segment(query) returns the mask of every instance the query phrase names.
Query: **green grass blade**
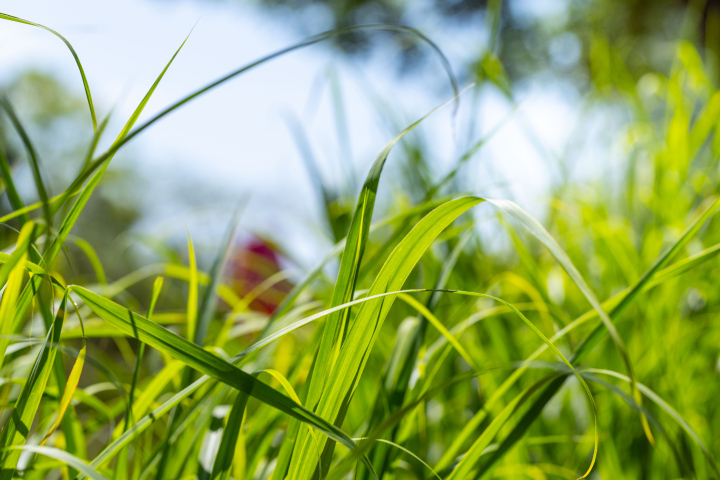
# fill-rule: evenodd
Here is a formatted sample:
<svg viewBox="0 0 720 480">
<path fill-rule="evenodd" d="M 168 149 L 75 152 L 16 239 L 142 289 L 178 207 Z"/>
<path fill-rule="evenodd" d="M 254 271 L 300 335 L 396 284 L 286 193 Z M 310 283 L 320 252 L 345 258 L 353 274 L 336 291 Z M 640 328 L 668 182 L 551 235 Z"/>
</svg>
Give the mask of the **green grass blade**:
<svg viewBox="0 0 720 480">
<path fill-rule="evenodd" d="M 24 204 L 18 193 L 11 176 L 10 168 L 1 144 L 0 147 L 0 170 L 7 193 L 10 204 L 16 212 L 20 211 L 17 216 L 19 216 L 21 225 L 28 221 L 29 218 L 24 210 Z M 10 220 L 3 217 L 0 222 L 4 222 Z"/>
<path fill-rule="evenodd" d="M 0 19 L 1 19 L 37 27 L 45 30 L 51 33 L 63 41 L 70 51 L 74 58 L 80 74 L 83 84 L 93 124 L 93 131 L 97 130 L 97 120 L 89 85 L 82 65 L 76 52 L 68 40 L 56 31 L 42 25 L 17 17 L 3 13 L 0 13 Z"/>
<path fill-rule="evenodd" d="M 27 152 L 29 158 L 34 181 L 42 204 L 44 215 L 48 229 L 52 228 L 52 216 L 50 210 L 48 192 L 41 174 L 39 156 L 25 129 L 19 119 L 13 107 L 8 98 L 0 93 L 0 107 L 4 109 L 11 121 L 11 122 L 18 133 Z"/>
</svg>

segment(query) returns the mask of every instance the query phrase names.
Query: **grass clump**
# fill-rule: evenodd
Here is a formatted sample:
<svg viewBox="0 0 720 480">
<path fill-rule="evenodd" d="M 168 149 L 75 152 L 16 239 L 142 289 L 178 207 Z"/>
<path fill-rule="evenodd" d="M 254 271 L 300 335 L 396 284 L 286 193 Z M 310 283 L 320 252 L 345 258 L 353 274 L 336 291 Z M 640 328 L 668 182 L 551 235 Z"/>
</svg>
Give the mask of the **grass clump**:
<svg viewBox="0 0 720 480">
<path fill-rule="evenodd" d="M 39 203 L 26 206 L 5 154 L 0 155 L 0 172 L 12 211 L 1 218 L 13 230 L 0 256 L 0 325 L 2 420 L 0 478 L 229 479 L 443 478 L 453 480 L 499 476 L 542 478 L 583 478 L 597 471 L 602 478 L 716 478 L 719 427 L 716 306 L 720 300 L 715 285 L 720 234 L 713 216 L 718 208 L 719 97 L 692 44 L 680 43 L 672 72 L 631 79 L 609 44 L 592 66 L 605 81 L 597 91 L 628 113 L 631 156 L 623 170 L 583 185 L 584 195 L 567 176 L 554 185 L 548 218 L 541 223 L 512 201 L 458 194 L 465 185 L 457 175 L 487 141 L 482 139 L 444 176 L 415 181 L 415 192 L 396 192 L 408 207 L 377 219 L 375 203 L 388 154 L 399 144 L 411 152 L 409 164 L 430 173 L 429 158 L 406 137 L 425 117 L 400 132 L 375 159 L 357 196 L 340 200 L 318 179 L 329 227 L 337 243 L 324 262 L 295 285 L 270 312 L 250 311 L 256 297 L 287 278 L 282 272 L 270 275 L 249 294 L 228 286 L 225 268 L 239 216 L 233 220 L 207 273 L 199 269 L 192 240 L 188 238 L 187 259 L 147 267 L 116 280 L 106 278 L 102 259 L 89 243 L 70 234 L 117 151 L 153 124 L 204 93 L 279 56 L 351 31 L 346 29 L 321 34 L 245 66 L 183 98 L 140 125 L 136 121 L 183 46 L 178 48 L 107 151 L 95 152 L 108 120 L 99 121 L 79 56 L 59 32 L 3 13 L 1 19 L 47 29 L 66 43 L 78 65 L 95 131 L 82 170 L 56 195 L 47 188 L 33 144 L 8 98 L 1 97 L 0 104 L 26 151 Z M 70 242 L 89 258 L 98 282 L 80 285 L 63 271 L 59 257 Z M 461 94 L 446 59 L 432 42 L 411 28 L 376 25 L 361 28 L 418 36 L 441 56 L 457 100 Z M 511 97 L 509 82 L 496 58 L 483 78 Z M 476 227 L 487 220 L 497 225 L 492 234 L 506 236 L 511 248 L 499 252 Z M 155 281 L 139 301 L 131 294 L 149 278 Z M 339 256 L 337 273 L 328 278 L 326 265 Z M 641 89 L 650 79 L 658 86 L 648 97 Z M 112 352 L 99 352 L 99 341 Z"/>
</svg>

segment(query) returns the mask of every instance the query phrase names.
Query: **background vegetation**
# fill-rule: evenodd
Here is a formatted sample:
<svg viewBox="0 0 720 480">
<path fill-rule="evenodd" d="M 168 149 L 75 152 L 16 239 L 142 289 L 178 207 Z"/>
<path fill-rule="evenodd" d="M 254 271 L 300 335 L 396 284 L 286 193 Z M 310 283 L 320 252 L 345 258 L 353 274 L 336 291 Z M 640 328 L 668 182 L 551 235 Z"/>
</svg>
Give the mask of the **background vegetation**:
<svg viewBox="0 0 720 480">
<path fill-rule="evenodd" d="M 109 131 L 110 110 L 100 108 L 83 71 L 82 56 L 58 32 L 4 12 L 0 20 L 48 30 L 47 41 L 64 41 L 76 64 L 87 98 L 74 98 L 58 80 L 32 71 L 3 86 L 0 98 L 0 171 L 3 180 L 0 324 L 1 478 L 252 479 L 381 478 L 385 479 L 566 478 L 718 478 L 720 369 L 717 278 L 720 231 L 714 215 L 719 206 L 720 115 L 717 2 L 643 2 L 599 0 L 567 3 L 562 22 L 523 22 L 519 2 L 436 2 L 423 11 L 451 30 L 481 18 L 488 39 L 464 65 L 450 65 L 440 49 L 418 30 L 397 25 L 418 14 L 410 2 L 274 2 L 264 7 L 278 15 L 321 10 L 330 30 L 239 68 L 146 119 L 140 115 L 165 76 L 172 75 L 173 55 L 119 133 Z M 391 106 L 379 105 L 394 135 L 358 180 L 350 169 L 333 182 L 314 157 L 301 123 L 289 122 L 317 196 L 294 201 L 321 204 L 320 236 L 334 244 L 317 267 L 301 273 L 293 261 L 292 239 L 240 232 L 248 200 L 243 196 L 225 232 L 210 232 L 214 248 L 196 251 L 190 234 L 183 245 L 133 234 L 132 227 L 148 207 L 128 192 L 153 189 L 134 172 L 108 168 L 113 157 L 181 107 L 279 57 L 317 43 L 334 45 L 347 55 L 362 55 L 375 48 L 400 51 L 400 74 L 411 75 L 434 58 L 452 91 L 438 108 L 453 111 L 461 101 L 479 115 L 483 106 L 478 91 L 489 88 L 517 104 L 517 89 L 531 78 L 570 80 L 580 93 L 585 116 L 579 119 L 565 153 L 553 154 L 530 129 L 526 133 L 544 154 L 552 177 L 537 219 L 511 200 L 478 195 L 499 178 L 475 178 L 468 166 L 481 160 L 490 135 L 472 140 L 449 168 L 439 168 L 425 136 L 411 133 L 426 117 L 402 126 Z M 615 143 L 616 158 L 584 172 L 571 144 L 586 141 L 599 114 L 613 127 L 594 141 Z M 143 243 L 151 254 L 127 256 L 126 244 Z M 384 179 L 385 162 L 395 164 L 392 188 Z M 462 130 L 465 116 L 456 116 L 455 129 Z"/>
</svg>

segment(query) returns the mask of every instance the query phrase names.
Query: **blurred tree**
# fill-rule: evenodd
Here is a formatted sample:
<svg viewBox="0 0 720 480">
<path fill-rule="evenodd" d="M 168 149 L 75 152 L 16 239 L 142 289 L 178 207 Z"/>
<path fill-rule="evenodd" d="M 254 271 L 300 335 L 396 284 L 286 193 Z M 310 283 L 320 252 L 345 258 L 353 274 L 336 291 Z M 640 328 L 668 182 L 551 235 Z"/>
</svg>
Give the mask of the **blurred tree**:
<svg viewBox="0 0 720 480">
<path fill-rule="evenodd" d="M 488 62 L 486 53 L 495 53 L 505 67 L 511 80 L 520 80 L 539 71 L 550 70 L 572 78 L 584 85 L 588 83 L 591 49 L 599 36 L 619 48 L 632 74 L 639 76 L 648 71 L 667 71 L 674 56 L 672 42 L 681 37 L 706 48 L 716 58 L 720 49 L 720 0 L 584 0 L 580 1 L 558 0 L 421 0 L 269 0 L 257 3 L 264 9 L 277 15 L 306 35 L 322 30 L 374 23 L 399 24 L 422 27 L 428 17 L 433 20 L 433 27 L 449 33 L 456 29 L 477 27 L 483 29 L 486 44 L 477 46 L 477 59 L 464 67 L 470 77 L 485 75 Z M 377 32 L 355 31 L 333 39 L 334 45 L 344 53 L 358 57 L 366 56 L 381 44 L 386 52 L 390 43 L 401 53 L 401 71 L 422 63 L 430 53 L 427 49 L 421 48 L 417 40 L 409 36 Z M 714 57 L 710 63 L 718 63 Z"/>
</svg>

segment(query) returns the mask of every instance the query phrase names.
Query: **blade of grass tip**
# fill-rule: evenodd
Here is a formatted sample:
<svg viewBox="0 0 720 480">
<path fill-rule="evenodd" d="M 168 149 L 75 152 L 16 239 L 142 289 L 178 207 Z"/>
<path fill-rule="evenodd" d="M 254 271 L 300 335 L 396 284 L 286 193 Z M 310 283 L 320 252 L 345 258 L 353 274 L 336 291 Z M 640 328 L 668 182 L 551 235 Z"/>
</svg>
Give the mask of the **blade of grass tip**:
<svg viewBox="0 0 720 480">
<path fill-rule="evenodd" d="M 424 120 L 443 107 L 455 100 L 455 97 L 435 108 L 402 131 L 385 146 L 373 164 L 362 188 L 346 240 L 337 280 L 334 288 L 331 307 L 349 302 L 352 298 L 364 250 L 367 243 L 380 178 L 386 160 L 395 144 Z M 316 369 L 312 376 L 307 405 L 313 408 L 318 400 L 336 360 L 346 334 L 350 310 L 341 310 L 330 315 L 327 321 L 317 356 Z"/>
<path fill-rule="evenodd" d="M 46 187 L 41 174 L 39 157 L 35 148 L 8 98 L 4 95 L 0 93 L 0 107 L 4 109 L 10 120 L 20 137 L 29 157 L 34 181 L 41 201 L 42 202 L 44 215 L 48 230 L 52 229 L 52 218 L 49 206 L 49 198 Z M 46 248 L 50 244 L 46 242 Z"/>
<path fill-rule="evenodd" d="M 112 110 L 105 117 L 100 124 L 99 128 L 95 131 L 92 138 L 86 155 L 82 165 L 79 174 L 83 171 L 88 168 L 96 152 L 99 141 L 105 130 L 107 126 L 112 115 Z"/>
<path fill-rule="evenodd" d="M 36 27 L 43 29 L 51 33 L 63 41 L 70 51 L 74 58 L 82 79 L 91 116 L 93 125 L 93 130 L 97 131 L 97 124 L 96 115 L 88 82 L 82 65 L 76 52 L 68 40 L 59 33 L 52 29 L 40 24 L 4 13 L 0 13 L 0 19 L 11 21 Z"/>
<path fill-rule="evenodd" d="M 210 282 L 206 288 L 201 301 L 195 337 L 195 343 L 203 346 L 217 305 L 218 292 L 224 269 L 240 219 L 242 209 L 246 201 L 243 200 L 236 208 L 231 219 L 217 255 L 209 272 Z"/>
<path fill-rule="evenodd" d="M 139 340 L 180 360 L 192 367 L 238 390 L 246 393 L 294 418 L 300 419 L 316 428 L 330 438 L 341 443 L 351 450 L 358 448 L 350 437 L 334 425 L 298 404 L 288 397 L 278 392 L 262 382 L 258 381 L 249 374 L 191 342 L 111 301 L 80 286 L 74 285 L 67 288 L 80 297 L 97 315 L 129 335 L 137 334 Z M 373 468 L 366 456 L 362 461 L 370 468 Z"/>
<path fill-rule="evenodd" d="M 71 236 L 67 238 L 71 241 L 83 252 L 90 263 L 97 280 L 100 285 L 107 285 L 107 281 L 105 273 L 99 257 L 92 246 L 88 242 L 83 239 L 78 237 Z"/>
<path fill-rule="evenodd" d="M 424 342 L 427 329 L 428 319 L 421 314 L 416 326 L 410 334 L 408 341 L 408 350 L 398 361 L 402 363 L 397 367 L 396 379 L 392 384 L 387 386 L 388 394 L 388 402 L 387 411 L 391 413 L 400 408 L 405 399 L 413 373 L 419 360 L 419 355 Z M 472 235 L 471 229 L 460 238 L 443 265 L 435 287 L 436 291 L 432 291 L 424 307 L 430 311 L 434 310 L 442 296 L 438 290 L 444 289 L 462 250 Z M 374 454 L 374 462 L 381 476 L 390 461 L 388 448 L 380 449 L 376 448 Z M 377 408 L 378 416 L 370 421 L 371 428 L 382 420 L 384 409 Z M 398 429 L 391 431 L 390 440 L 396 440 Z"/>
<path fill-rule="evenodd" d="M 18 193 L 11 176 L 10 168 L 1 144 L 0 146 L 0 170 L 7 193 L 9 201 L 14 210 L 17 211 L 24 209 L 24 204 Z M 30 219 L 24 211 L 19 214 L 21 226 Z M 0 222 L 8 221 L 3 218 Z"/>
<path fill-rule="evenodd" d="M 487 199 L 488 202 L 511 215 L 520 222 L 523 227 L 545 246 L 562 266 L 573 281 L 578 287 L 591 305 L 597 312 L 603 324 L 610 335 L 624 363 L 630 378 L 633 379 L 632 385 L 633 399 L 642 407 L 642 397 L 636 385 L 637 381 L 631 361 L 625 345 L 609 315 L 605 311 L 594 292 L 586 282 L 563 249 L 544 227 L 535 219 L 515 203 L 507 200 Z M 645 415 L 641 412 L 641 422 L 646 436 L 649 442 L 654 446 L 654 439 Z"/>
<path fill-rule="evenodd" d="M 82 185 L 99 167 L 100 170 L 92 177 L 101 177 L 112 159 L 115 153 L 127 138 L 129 133 L 152 96 L 168 69 L 182 49 L 192 32 L 192 29 L 168 62 L 142 100 L 126 123 L 108 152 L 102 156 L 102 161 L 91 162 L 90 166 L 82 171 L 73 183 L 67 188 L 58 204 L 55 211 L 62 207 L 65 202 L 74 191 L 81 189 Z M 85 189 L 89 188 L 91 184 L 97 184 L 99 178 L 96 182 L 90 181 Z M 95 187 L 93 186 L 90 190 L 92 191 Z"/>
<path fill-rule="evenodd" d="M 17 209 L 10 213 L 0 217 L 0 223 L 5 223 L 12 219 L 20 217 L 27 218 L 27 214 L 34 211 L 39 209 L 43 206 L 42 202 L 36 202 L 36 203 Z M 52 205 L 56 204 L 65 197 L 64 193 L 51 198 L 48 202 Z M 80 191 L 76 191 L 72 193 L 71 192 L 70 197 L 75 196 L 80 193 Z"/>
<path fill-rule="evenodd" d="M 444 69 L 448 76 L 454 93 L 457 99 L 458 92 L 457 81 L 447 58 L 435 43 L 416 29 L 404 26 L 380 24 L 354 26 L 332 30 L 312 36 L 301 42 L 277 51 L 248 64 L 191 93 L 168 107 L 129 133 L 116 143 L 106 152 L 94 160 L 86 171 L 76 178 L 68 191 L 73 191 L 81 186 L 89 176 L 107 160 L 113 156 L 117 150 L 127 143 L 140 133 L 165 116 L 189 102 L 218 86 L 251 69 L 290 52 L 319 43 L 334 37 L 344 35 L 362 30 L 377 30 L 404 33 L 416 36 L 426 43 L 433 49 L 440 59 Z M 458 100 L 456 100 L 455 109 L 457 110 Z"/>
<path fill-rule="evenodd" d="M 705 222 L 709 220 L 716 211 L 719 205 L 720 199 L 710 198 L 702 203 L 697 210 L 701 210 L 707 203 L 711 203 L 710 207 L 706 209 L 699 215 L 695 214 L 697 218 L 673 245 L 669 247 L 630 289 L 627 294 L 620 299 L 610 311 L 609 315 L 614 321 L 628 307 L 640 292 L 650 285 L 655 276 L 661 276 L 663 271 L 658 274 L 658 269 L 667 264 L 689 241 Z M 493 454 L 487 463 L 489 467 L 502 457 L 524 434 L 540 413 L 544 407 L 559 390 L 566 379 L 562 378 L 554 381 L 549 385 L 528 411 L 523 418 L 501 444 L 497 451 Z M 582 342 L 570 360 L 573 363 L 579 363 L 590 353 L 603 337 L 606 331 L 601 324 Z M 674 270 L 671 266 L 667 271 Z M 623 300 L 629 297 L 628 301 Z"/>
<path fill-rule="evenodd" d="M 108 480 L 108 479 L 84 461 L 73 455 L 61 449 L 52 447 L 32 445 L 18 445 L 9 448 L 10 451 L 15 451 L 19 454 L 24 451 L 42 455 L 55 459 L 72 468 L 80 472 L 92 480 Z"/>
<path fill-rule="evenodd" d="M 29 435 L 29 431 L 39 407 L 40 401 L 52 371 L 65 313 L 67 298 L 66 292 L 60 303 L 52 326 L 49 330 L 47 336 L 18 398 L 8 421 L 0 437 L 0 446 L 4 449 L 24 444 Z M 1 455 L 0 480 L 12 480 L 21 453 L 20 450 L 7 450 Z"/>
<path fill-rule="evenodd" d="M 216 455 L 211 474 L 210 480 L 229 480 L 238 439 L 241 434 L 241 430 L 246 406 L 250 396 L 243 392 L 237 392 L 237 394 L 224 429 L 219 447 Z"/>
<path fill-rule="evenodd" d="M 478 371 L 481 369 L 455 337 L 430 310 L 415 298 L 407 294 L 400 294 L 398 297 L 418 312 L 422 317 L 427 319 L 438 331 L 455 349 L 473 370 Z"/>
</svg>

